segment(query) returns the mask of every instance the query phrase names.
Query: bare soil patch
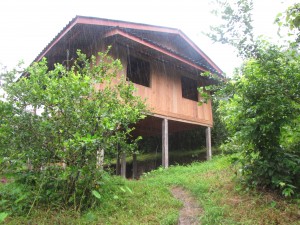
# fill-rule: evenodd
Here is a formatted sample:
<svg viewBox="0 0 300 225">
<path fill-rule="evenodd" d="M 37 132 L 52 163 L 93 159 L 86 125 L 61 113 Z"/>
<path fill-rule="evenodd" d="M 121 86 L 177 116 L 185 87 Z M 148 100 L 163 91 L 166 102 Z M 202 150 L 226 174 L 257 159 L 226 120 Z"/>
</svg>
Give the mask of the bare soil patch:
<svg viewBox="0 0 300 225">
<path fill-rule="evenodd" d="M 178 225 L 197 225 L 201 224 L 199 220 L 199 217 L 203 212 L 202 208 L 200 207 L 196 201 L 191 195 L 190 193 L 185 190 L 181 187 L 174 187 L 172 188 L 171 189 L 171 193 L 172 193 L 174 197 L 183 202 L 184 205 L 180 212 L 179 220 L 178 221 Z"/>
</svg>

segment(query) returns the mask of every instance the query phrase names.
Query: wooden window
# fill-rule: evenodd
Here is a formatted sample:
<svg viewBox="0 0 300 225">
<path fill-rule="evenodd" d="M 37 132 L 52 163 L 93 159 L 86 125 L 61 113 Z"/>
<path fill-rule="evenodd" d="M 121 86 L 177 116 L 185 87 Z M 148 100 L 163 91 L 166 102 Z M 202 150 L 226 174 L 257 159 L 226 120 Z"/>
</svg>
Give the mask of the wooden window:
<svg viewBox="0 0 300 225">
<path fill-rule="evenodd" d="M 186 98 L 194 101 L 198 101 L 198 94 L 197 85 L 197 81 L 186 77 L 181 77 L 182 95 L 183 98 Z"/>
<path fill-rule="evenodd" d="M 148 87 L 150 87 L 150 63 L 141 59 L 130 56 L 129 58 L 128 56 L 127 71 L 127 78 L 134 83 L 142 85 Z"/>
</svg>

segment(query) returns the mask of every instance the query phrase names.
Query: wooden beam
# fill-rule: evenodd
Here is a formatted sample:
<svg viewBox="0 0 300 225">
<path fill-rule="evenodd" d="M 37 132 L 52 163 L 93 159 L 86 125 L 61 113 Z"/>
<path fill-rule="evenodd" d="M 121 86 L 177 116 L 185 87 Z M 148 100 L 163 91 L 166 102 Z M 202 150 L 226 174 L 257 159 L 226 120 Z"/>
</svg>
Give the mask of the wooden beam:
<svg viewBox="0 0 300 225">
<path fill-rule="evenodd" d="M 124 152 L 122 152 L 121 157 L 121 176 L 124 178 L 126 178 L 126 153 Z"/>
<path fill-rule="evenodd" d="M 114 27 L 129 28 L 129 29 L 149 31 L 159 32 L 167 34 L 174 36 L 178 36 L 182 38 L 186 42 L 200 55 L 216 70 L 220 73 L 222 73 L 221 69 L 201 50 L 198 46 L 181 31 L 179 29 L 157 26 L 136 23 L 114 20 L 103 19 L 99 18 L 91 17 L 76 16 L 73 20 L 68 23 L 62 30 L 44 49 L 36 58 L 34 61 L 39 61 L 62 39 L 78 24 L 94 25 L 101 26 L 105 28 Z M 223 77 L 218 74 L 222 79 Z"/>
<path fill-rule="evenodd" d="M 175 54 L 157 46 L 151 43 L 139 38 L 125 32 L 117 28 L 115 29 L 110 31 L 105 34 L 104 37 L 110 37 L 115 35 L 119 35 L 123 37 L 138 43 L 157 51 L 163 54 L 182 62 L 199 70 L 204 72 L 205 71 L 209 71 L 203 67 L 197 65 Z"/>
<path fill-rule="evenodd" d="M 137 156 L 134 152 L 133 156 L 132 169 L 132 175 L 133 173 L 132 178 L 135 179 L 137 178 Z"/>
<path fill-rule="evenodd" d="M 152 115 L 159 118 L 165 118 L 175 121 L 191 124 L 203 126 L 212 126 L 212 121 L 208 120 L 201 119 L 192 117 L 191 116 L 187 116 L 183 114 L 178 114 L 157 109 L 154 108 L 152 111 Z"/>
<path fill-rule="evenodd" d="M 185 41 L 199 54 L 216 70 L 220 73 L 223 73 L 219 67 L 200 49 L 197 45 L 180 30 L 178 29 L 151 25 L 141 24 L 129 22 L 119 21 L 109 20 L 105 19 L 97 18 L 79 17 L 78 23 L 85 24 L 91 24 L 103 26 L 117 27 L 141 30 L 160 32 L 165 33 L 174 34 L 180 36 Z"/>
<path fill-rule="evenodd" d="M 207 156 L 207 160 L 211 160 L 212 156 L 211 141 L 211 129 L 212 128 L 208 127 L 206 129 L 206 140 Z"/>
<path fill-rule="evenodd" d="M 162 165 L 164 168 L 168 168 L 169 164 L 169 157 L 168 150 L 169 152 L 168 146 L 169 148 L 168 141 L 168 121 L 167 119 L 163 119 L 162 124 Z"/>
</svg>

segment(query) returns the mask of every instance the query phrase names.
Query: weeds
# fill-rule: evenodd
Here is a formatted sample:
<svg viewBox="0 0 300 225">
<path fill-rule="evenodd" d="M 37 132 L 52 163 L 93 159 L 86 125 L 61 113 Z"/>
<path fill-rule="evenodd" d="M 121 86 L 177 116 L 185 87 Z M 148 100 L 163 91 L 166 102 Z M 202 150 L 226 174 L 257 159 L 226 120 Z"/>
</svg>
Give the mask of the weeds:
<svg viewBox="0 0 300 225">
<path fill-rule="evenodd" d="M 167 170 L 160 168 L 159 169 L 148 173 L 138 181 L 132 180 L 125 180 L 119 177 L 109 176 L 105 176 L 97 188 L 94 196 L 100 205 L 91 210 L 81 213 L 68 210 L 50 211 L 46 209 L 33 210 L 32 214 L 28 218 L 24 217 L 11 217 L 5 220 L 9 224 L 111 224 L 177 224 L 180 209 L 183 205 L 173 197 L 170 192 L 170 187 L 175 186 L 180 186 L 191 192 L 191 193 L 203 209 L 203 213 L 200 219 L 202 224 L 296 224 L 300 224 L 300 204 L 299 200 L 286 200 L 273 193 L 268 192 L 264 190 L 257 191 L 244 189 L 234 180 L 236 168 L 230 167 L 230 157 L 222 157 L 224 156 L 202 163 L 196 163 L 186 166 L 172 166 Z"/>
</svg>

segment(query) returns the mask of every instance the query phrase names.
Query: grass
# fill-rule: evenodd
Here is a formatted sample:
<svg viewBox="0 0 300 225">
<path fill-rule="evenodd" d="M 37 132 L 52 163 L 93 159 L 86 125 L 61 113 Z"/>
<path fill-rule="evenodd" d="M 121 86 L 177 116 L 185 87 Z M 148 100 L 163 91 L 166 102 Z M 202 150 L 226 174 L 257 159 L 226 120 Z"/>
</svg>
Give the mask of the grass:
<svg viewBox="0 0 300 225">
<path fill-rule="evenodd" d="M 98 190 L 101 196 L 99 203 L 99 207 L 93 210 L 86 212 L 81 215 L 77 212 L 65 210 L 60 210 L 56 211 L 45 209 L 35 209 L 29 217 L 21 216 L 10 217 L 6 221 L 7 224 L 167 224 L 175 224 L 178 218 L 181 203 L 174 199 L 166 186 L 159 185 L 158 183 L 154 184 L 144 181 L 135 181 L 125 180 L 119 177 L 113 176 L 115 177 L 106 176 L 103 181 L 103 185 Z"/>
<path fill-rule="evenodd" d="M 234 181 L 235 175 L 235 169 L 230 166 L 230 161 L 229 157 L 219 157 L 209 162 L 199 163 L 195 163 L 189 166 L 183 167 L 179 166 L 173 167 L 166 171 L 155 171 L 143 179 L 153 183 L 157 182 L 167 186 L 181 186 L 192 193 L 204 210 L 204 214 L 201 219 L 202 224 L 300 224 L 300 201 L 295 200 L 293 201 L 284 199 L 273 193 L 245 190 Z"/>
<path fill-rule="evenodd" d="M 158 170 L 148 173 L 138 181 L 124 180 L 118 177 L 109 177 L 104 181 L 104 185 L 99 190 L 102 196 L 99 208 L 93 210 L 80 215 L 79 213 L 71 211 L 60 211 L 58 212 L 45 209 L 35 210 L 28 218 L 24 217 L 10 217 L 6 222 L 9 224 L 177 224 L 177 221 L 182 203 L 173 198 L 169 190 L 171 186 L 181 186 L 191 193 L 203 208 L 204 212 L 200 219 L 203 224 L 296 224 L 300 224 L 300 200 L 287 200 L 279 197 L 274 194 L 263 191 L 246 191 L 234 182 L 235 173 L 235 169 L 230 166 L 230 157 L 219 156 L 208 162 L 196 163 L 186 166 L 172 166 L 167 170 L 160 168 Z"/>
</svg>

